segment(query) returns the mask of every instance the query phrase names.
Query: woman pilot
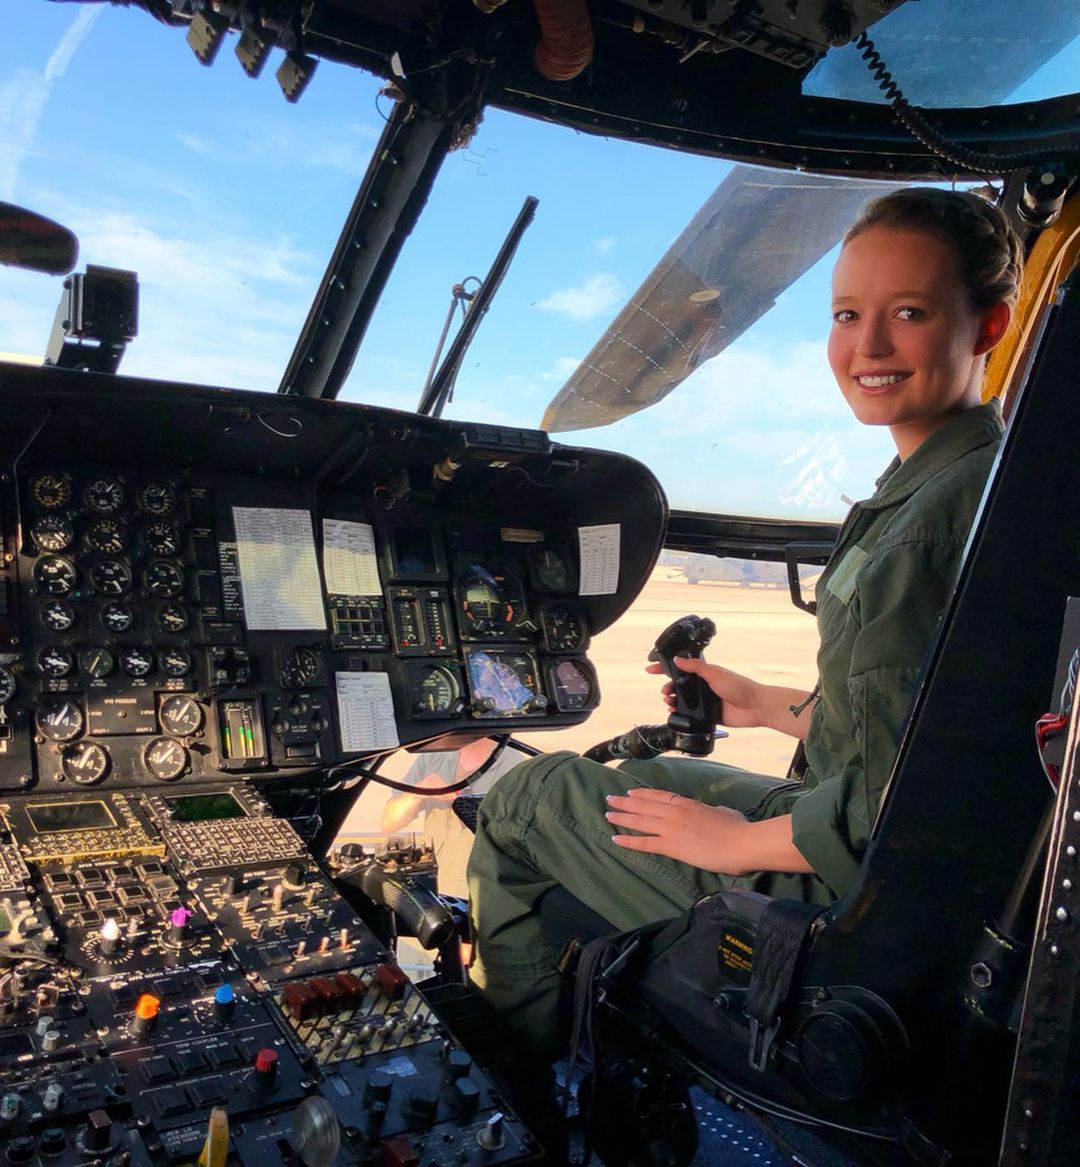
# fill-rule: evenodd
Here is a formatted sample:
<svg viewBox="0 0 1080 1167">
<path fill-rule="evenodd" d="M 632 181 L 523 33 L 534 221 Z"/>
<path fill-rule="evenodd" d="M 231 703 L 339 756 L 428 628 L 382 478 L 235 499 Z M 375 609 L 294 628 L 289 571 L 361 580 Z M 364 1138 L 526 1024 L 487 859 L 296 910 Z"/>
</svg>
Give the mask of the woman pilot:
<svg viewBox="0 0 1080 1167">
<path fill-rule="evenodd" d="M 818 586 L 819 683 L 812 693 L 766 685 L 704 661 L 686 660 L 679 666 L 702 677 L 723 702 L 723 724 L 736 727 L 768 726 L 803 742 L 807 766 L 798 783 L 686 757 L 626 762 L 614 770 L 563 751 L 529 760 L 505 775 L 483 801 L 468 873 L 475 942 L 470 979 L 534 1053 L 549 1061 L 560 1052 L 558 952 L 543 938 L 539 900 L 558 885 L 620 930 L 679 914 L 702 896 L 730 886 L 828 905 L 853 886 L 894 758 L 905 714 L 938 622 L 956 579 L 967 537 L 1003 432 L 999 404 L 981 401 L 985 356 L 1006 332 L 1018 289 L 1022 249 L 1001 212 L 974 194 L 915 187 L 870 203 L 845 236 L 833 277 L 829 362 L 841 391 L 859 422 L 888 427 L 897 452 L 870 499 L 852 507 Z"/>
</svg>

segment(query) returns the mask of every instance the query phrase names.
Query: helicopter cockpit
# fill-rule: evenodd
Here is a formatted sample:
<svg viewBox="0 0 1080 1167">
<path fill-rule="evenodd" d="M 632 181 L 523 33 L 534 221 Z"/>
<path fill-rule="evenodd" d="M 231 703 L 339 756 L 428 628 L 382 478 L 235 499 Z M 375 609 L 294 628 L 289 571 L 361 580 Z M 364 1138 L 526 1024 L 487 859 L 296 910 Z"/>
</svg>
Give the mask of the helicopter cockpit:
<svg viewBox="0 0 1080 1167">
<path fill-rule="evenodd" d="M 743 1162 L 708 1129 L 713 1100 L 774 1123 L 752 1153 L 767 1162 L 1071 1164 L 1080 1143 L 1069 1091 L 1076 1078 L 1076 724 L 1072 717 L 1080 590 L 1071 517 L 1080 498 L 1075 446 L 1080 216 L 1080 12 L 1049 0 L 616 0 L 9 0 L 0 70 L 0 402 L 0 1157 L 37 1167 L 488 1164 L 540 1161 L 545 1150 L 489 1065 L 463 976 L 469 935 L 459 869 L 471 838 L 449 800 L 484 790 L 516 759 L 545 750 L 627 749 L 627 730 L 662 717 L 637 672 L 658 636 L 700 633 L 678 618 L 707 608 L 726 659 L 800 681 L 813 664 L 813 587 L 852 500 L 869 495 L 890 443 L 847 415 L 823 359 L 828 277 L 844 230 L 866 199 L 914 182 L 964 188 L 1000 205 L 1024 242 L 1028 262 L 1012 335 L 990 357 L 984 395 L 1003 399 L 1008 429 L 854 889 L 824 913 L 783 922 L 760 896 L 719 900 L 707 927 L 617 945 L 585 927 L 575 983 L 597 1040 L 580 1122 L 606 1165 Z M 652 742 L 783 774 L 788 756 L 764 730 L 723 738 L 700 706 Z"/>
</svg>

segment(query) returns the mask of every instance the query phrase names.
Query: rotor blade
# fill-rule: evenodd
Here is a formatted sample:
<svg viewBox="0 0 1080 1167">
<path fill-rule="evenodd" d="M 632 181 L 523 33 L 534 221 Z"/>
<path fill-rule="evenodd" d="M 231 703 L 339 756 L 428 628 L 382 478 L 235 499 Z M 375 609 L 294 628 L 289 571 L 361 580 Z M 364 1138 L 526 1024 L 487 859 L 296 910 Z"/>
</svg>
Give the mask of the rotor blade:
<svg viewBox="0 0 1080 1167">
<path fill-rule="evenodd" d="M 834 246 L 862 203 L 893 188 L 888 185 L 736 166 L 724 179 L 545 410 L 541 428 L 555 433 L 604 425 L 641 410 L 664 398 L 703 362 L 722 351 L 771 308 L 778 296 Z"/>
</svg>

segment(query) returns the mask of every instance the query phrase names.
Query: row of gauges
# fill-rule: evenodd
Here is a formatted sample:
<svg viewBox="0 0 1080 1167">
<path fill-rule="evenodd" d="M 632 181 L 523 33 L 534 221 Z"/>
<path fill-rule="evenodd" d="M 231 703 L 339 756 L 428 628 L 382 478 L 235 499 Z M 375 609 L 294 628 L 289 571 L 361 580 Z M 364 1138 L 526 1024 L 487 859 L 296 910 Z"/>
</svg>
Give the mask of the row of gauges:
<svg viewBox="0 0 1080 1167">
<path fill-rule="evenodd" d="M 107 632 L 121 634 L 129 631 L 135 624 L 136 614 L 131 605 L 119 600 L 112 600 L 102 605 L 99 614 L 100 623 Z M 55 633 L 65 633 L 73 629 L 77 621 L 76 611 L 64 599 L 52 599 L 40 608 L 40 618 L 46 628 Z M 154 610 L 154 620 L 157 627 L 162 633 L 177 634 L 185 631 L 189 623 L 189 613 L 180 603 L 165 603 Z"/>
<path fill-rule="evenodd" d="M 77 529 L 75 520 L 66 512 L 49 512 L 37 516 L 32 520 L 29 530 L 31 540 L 38 551 L 45 553 L 60 553 L 66 551 L 76 541 Z M 90 522 L 85 528 L 83 536 L 87 548 L 92 552 L 115 556 L 126 552 L 131 542 L 131 532 L 121 518 L 101 517 Z M 144 524 L 139 533 L 142 546 L 149 555 L 161 557 L 178 557 L 181 549 L 181 534 L 175 523 L 170 518 L 158 518 Z"/>
<path fill-rule="evenodd" d="M 71 559 L 58 555 L 47 555 L 37 560 L 34 566 L 34 580 L 39 593 L 54 597 L 65 597 L 73 594 L 79 586 L 79 571 Z M 88 583 L 95 593 L 106 596 L 118 596 L 126 594 L 133 588 L 135 581 L 133 569 L 124 559 L 103 558 L 90 565 L 87 574 Z M 141 573 L 141 585 L 149 595 L 159 598 L 174 598 L 184 591 L 184 576 L 182 568 L 177 564 L 168 560 L 152 560 Z"/>
<path fill-rule="evenodd" d="M 64 747 L 60 753 L 60 765 L 63 775 L 72 782 L 81 785 L 94 785 L 106 777 L 112 766 L 112 760 L 107 748 L 98 742 L 82 741 Z M 171 738 L 159 737 L 151 740 L 142 750 L 142 761 L 149 774 L 160 781 L 174 781 L 186 772 L 190 763 L 190 756 L 186 748 L 179 742 Z"/>
<path fill-rule="evenodd" d="M 531 715 L 545 712 L 549 703 L 538 683 L 536 660 L 530 651 L 491 649 L 467 651 L 466 658 L 472 701 L 471 712 L 475 717 Z M 574 658 L 545 661 L 546 684 L 558 712 L 578 712 L 595 707 L 600 697 L 596 676 L 588 660 Z M 413 715 L 429 717 L 457 716 L 466 707 L 456 669 L 434 662 L 423 665 L 412 681 Z"/>
<path fill-rule="evenodd" d="M 155 672 L 155 659 L 152 652 L 140 646 L 124 649 L 115 654 L 104 647 L 92 647 L 81 650 L 77 655 L 70 649 L 60 646 L 46 646 L 38 652 L 37 665 L 41 675 L 58 680 L 71 675 L 78 669 L 91 679 L 101 680 L 115 672 L 118 666 L 125 675 L 134 678 L 146 678 Z M 185 677 L 192 669 L 191 654 L 182 648 L 171 648 L 161 651 L 159 663 L 162 673 L 173 678 Z"/>
<path fill-rule="evenodd" d="M 55 511 L 70 507 L 75 495 L 72 479 L 66 473 L 47 472 L 31 477 L 29 485 L 30 498 L 36 509 L 43 511 Z M 127 502 L 127 491 L 124 484 L 118 477 L 100 476 L 87 481 L 81 492 L 81 500 L 86 509 L 98 515 L 114 515 L 123 510 Z M 158 482 L 147 482 L 134 491 L 134 504 L 138 510 L 149 516 L 165 517 L 175 512 L 179 501 L 177 492 L 171 484 Z"/>
<path fill-rule="evenodd" d="M 63 747 L 60 753 L 62 771 L 72 782 L 87 785 L 101 781 L 111 769 L 111 757 L 106 746 L 91 740 L 75 741 L 85 732 L 86 720 L 81 704 L 75 699 L 57 698 L 41 702 L 35 714 L 35 726 L 41 736 Z M 195 699 L 185 694 L 173 694 L 163 699 L 158 710 L 158 718 L 162 732 L 172 736 L 152 738 L 142 749 L 142 760 L 148 772 L 161 781 L 173 781 L 188 769 L 190 757 L 186 747 L 178 738 L 190 738 L 200 732 L 204 723 L 203 709 Z"/>
</svg>

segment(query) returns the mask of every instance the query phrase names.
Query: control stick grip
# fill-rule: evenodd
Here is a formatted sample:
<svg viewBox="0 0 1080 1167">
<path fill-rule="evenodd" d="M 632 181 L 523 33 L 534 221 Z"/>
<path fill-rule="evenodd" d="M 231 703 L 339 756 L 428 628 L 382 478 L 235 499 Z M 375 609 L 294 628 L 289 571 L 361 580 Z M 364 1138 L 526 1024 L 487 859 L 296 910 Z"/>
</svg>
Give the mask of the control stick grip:
<svg viewBox="0 0 1080 1167">
<path fill-rule="evenodd" d="M 449 908 L 429 885 L 415 876 L 389 871 L 385 865 L 373 859 L 348 881 L 358 884 L 362 891 L 376 904 L 390 909 L 397 919 L 399 932 L 404 935 L 415 936 L 425 949 L 437 949 L 449 942 L 455 933 L 455 920 Z"/>
<path fill-rule="evenodd" d="M 676 708 L 667 721 L 675 737 L 675 748 L 692 755 L 703 756 L 713 751 L 715 726 L 721 715 L 721 702 L 701 677 L 684 672 L 674 662 L 676 657 L 700 658 L 717 630 L 712 620 L 689 614 L 674 622 L 660 634 L 648 660 L 659 662 L 665 675 L 673 682 Z"/>
</svg>

